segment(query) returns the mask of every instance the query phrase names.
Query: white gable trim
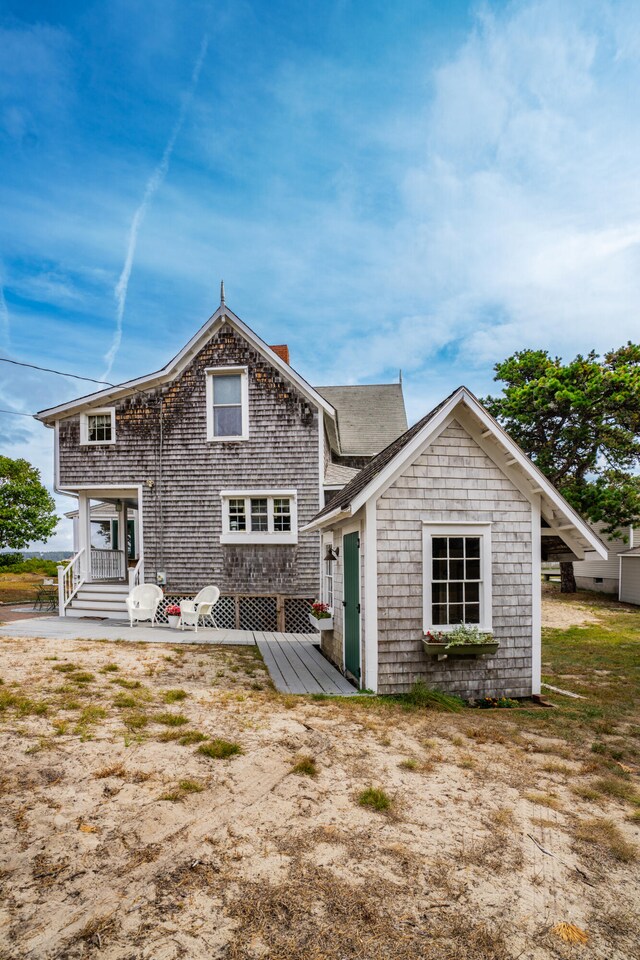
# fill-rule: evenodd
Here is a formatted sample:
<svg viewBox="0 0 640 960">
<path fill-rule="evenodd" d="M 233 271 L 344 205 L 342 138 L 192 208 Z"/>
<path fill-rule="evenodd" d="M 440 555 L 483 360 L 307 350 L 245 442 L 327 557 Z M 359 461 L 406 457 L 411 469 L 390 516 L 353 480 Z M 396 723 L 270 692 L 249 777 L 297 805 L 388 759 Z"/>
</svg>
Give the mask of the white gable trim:
<svg viewBox="0 0 640 960">
<path fill-rule="evenodd" d="M 519 482 L 515 484 L 532 504 L 535 496 L 540 494 L 554 508 L 564 515 L 573 535 L 577 535 L 586 541 L 603 559 L 607 558 L 607 549 L 592 529 L 574 510 L 539 469 L 529 459 L 504 430 L 465 387 L 460 387 L 425 425 L 369 483 L 366 487 L 355 496 L 349 506 L 343 509 L 348 514 L 354 515 L 372 496 L 376 498 L 404 472 L 405 467 L 416 459 L 455 417 L 455 412 L 462 406 L 478 418 L 484 427 L 485 437 L 490 435 L 505 449 L 505 463 L 499 463 L 493 454 L 491 458 L 509 478 L 513 478 L 517 471 L 510 469 L 517 465 L 520 470 Z M 336 520 L 337 511 L 313 521 L 303 529 L 318 529 Z M 531 483 L 531 489 L 522 484 L 521 476 Z M 564 529 L 561 536 L 566 539 L 568 535 Z"/>
<path fill-rule="evenodd" d="M 242 336 L 289 381 L 293 383 L 308 400 L 331 417 L 335 419 L 335 409 L 290 366 L 283 361 L 264 341 L 230 310 L 225 306 L 221 306 L 176 356 L 161 370 L 153 373 L 39 412 L 34 417 L 50 426 L 60 417 L 83 411 L 97 404 L 124 398 L 145 387 L 151 389 L 178 376 L 209 339 L 227 322 Z"/>
</svg>

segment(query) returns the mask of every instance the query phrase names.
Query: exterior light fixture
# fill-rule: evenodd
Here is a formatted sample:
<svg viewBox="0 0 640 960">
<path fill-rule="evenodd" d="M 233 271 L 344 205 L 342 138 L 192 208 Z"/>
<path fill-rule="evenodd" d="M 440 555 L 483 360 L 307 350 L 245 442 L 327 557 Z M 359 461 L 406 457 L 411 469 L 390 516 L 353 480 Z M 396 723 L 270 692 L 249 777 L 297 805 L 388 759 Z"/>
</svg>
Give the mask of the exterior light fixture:
<svg viewBox="0 0 640 960">
<path fill-rule="evenodd" d="M 324 560 L 328 562 L 333 562 L 337 561 L 339 552 L 339 548 L 335 550 L 331 544 L 327 544 Z"/>
</svg>

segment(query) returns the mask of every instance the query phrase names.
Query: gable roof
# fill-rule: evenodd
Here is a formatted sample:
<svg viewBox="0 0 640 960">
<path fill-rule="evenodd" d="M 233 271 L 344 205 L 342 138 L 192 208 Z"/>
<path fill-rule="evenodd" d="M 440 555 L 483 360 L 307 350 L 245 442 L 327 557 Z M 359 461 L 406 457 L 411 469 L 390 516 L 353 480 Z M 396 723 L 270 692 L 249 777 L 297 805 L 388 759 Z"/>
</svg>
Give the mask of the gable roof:
<svg viewBox="0 0 640 960">
<path fill-rule="evenodd" d="M 338 415 L 338 435 L 340 452 L 345 456 L 374 456 L 407 429 L 407 415 L 405 411 L 401 383 L 366 383 L 353 386 L 316 387 L 317 392 L 334 407 Z"/>
<path fill-rule="evenodd" d="M 593 549 L 606 559 L 607 549 L 588 523 L 580 517 L 553 485 L 466 387 L 461 386 L 403 434 L 391 443 L 377 456 L 324 508 L 302 530 L 318 529 L 346 516 L 352 516 L 372 497 L 377 493 L 391 473 L 413 458 L 421 448 L 459 406 L 464 406 L 481 422 L 483 436 L 492 436 L 510 458 L 510 463 L 529 481 L 531 494 L 540 494 L 542 500 L 552 511 L 559 510 L 567 521 L 558 530 L 571 529 L 585 549 Z"/>
<path fill-rule="evenodd" d="M 34 417 L 51 427 L 57 419 L 88 409 L 99 403 L 103 405 L 134 394 L 142 388 L 151 389 L 176 378 L 220 327 L 227 323 L 233 327 L 280 372 L 299 389 L 302 394 L 331 418 L 335 418 L 335 411 L 332 405 L 309 384 L 271 347 L 267 344 L 223 303 L 187 344 L 166 366 L 155 372 L 38 412 Z"/>
</svg>

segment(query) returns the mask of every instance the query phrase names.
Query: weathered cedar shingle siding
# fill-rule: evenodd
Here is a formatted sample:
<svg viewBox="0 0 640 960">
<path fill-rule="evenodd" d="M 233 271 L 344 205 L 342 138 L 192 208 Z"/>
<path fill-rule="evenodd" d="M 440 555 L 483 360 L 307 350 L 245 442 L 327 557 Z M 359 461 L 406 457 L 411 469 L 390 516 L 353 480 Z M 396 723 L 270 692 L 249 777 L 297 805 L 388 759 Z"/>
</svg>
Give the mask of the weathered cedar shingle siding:
<svg viewBox="0 0 640 960">
<path fill-rule="evenodd" d="M 162 391 L 163 444 L 162 479 L 160 473 L 160 393 L 155 390 L 116 404 L 116 444 L 108 446 L 80 446 L 78 416 L 60 422 L 60 485 L 128 483 L 143 485 L 143 525 L 146 580 L 152 580 L 159 569 L 167 570 L 169 591 L 191 591 L 214 581 L 224 593 L 316 595 L 319 565 L 319 534 L 299 534 L 298 545 L 221 545 L 221 488 L 297 489 L 299 528 L 309 521 L 320 507 L 318 411 L 231 327 L 224 325 L 177 378 Z M 206 367 L 245 365 L 249 371 L 249 440 L 237 442 L 206 442 Z M 160 545 L 160 525 L 163 532 L 163 551 Z"/>
<path fill-rule="evenodd" d="M 531 594 L 532 562 L 532 513 L 530 504 L 455 420 L 378 500 L 378 597 L 379 693 L 407 692 L 418 678 L 439 689 L 469 697 L 489 695 L 528 696 L 531 692 L 532 601 Z M 497 654 L 490 658 L 439 661 L 426 657 L 422 649 L 423 615 L 423 521 L 491 522 L 492 546 L 493 632 L 501 644 Z"/>
</svg>

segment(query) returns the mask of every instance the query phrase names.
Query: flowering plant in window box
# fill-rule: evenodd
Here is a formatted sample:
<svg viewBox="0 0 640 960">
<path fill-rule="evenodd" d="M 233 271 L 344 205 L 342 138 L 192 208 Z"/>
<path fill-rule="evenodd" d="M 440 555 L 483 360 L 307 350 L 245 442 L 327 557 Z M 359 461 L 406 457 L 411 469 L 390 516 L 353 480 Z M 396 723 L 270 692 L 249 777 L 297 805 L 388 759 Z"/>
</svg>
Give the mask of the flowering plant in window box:
<svg viewBox="0 0 640 960">
<path fill-rule="evenodd" d="M 499 646 L 499 641 L 494 640 L 493 634 L 489 632 L 482 632 L 477 625 L 460 624 L 450 631 L 426 631 L 423 641 L 423 647 L 427 655 L 443 659 L 450 655 L 476 657 L 488 654 L 495 654 Z"/>
<path fill-rule="evenodd" d="M 309 613 L 309 618 L 311 625 L 320 630 L 333 630 L 333 615 L 330 607 L 325 603 L 317 601 L 311 605 L 311 609 Z"/>
<path fill-rule="evenodd" d="M 170 627 L 177 628 L 180 622 L 181 610 L 179 605 L 172 604 L 167 608 L 166 613 Z"/>
</svg>

